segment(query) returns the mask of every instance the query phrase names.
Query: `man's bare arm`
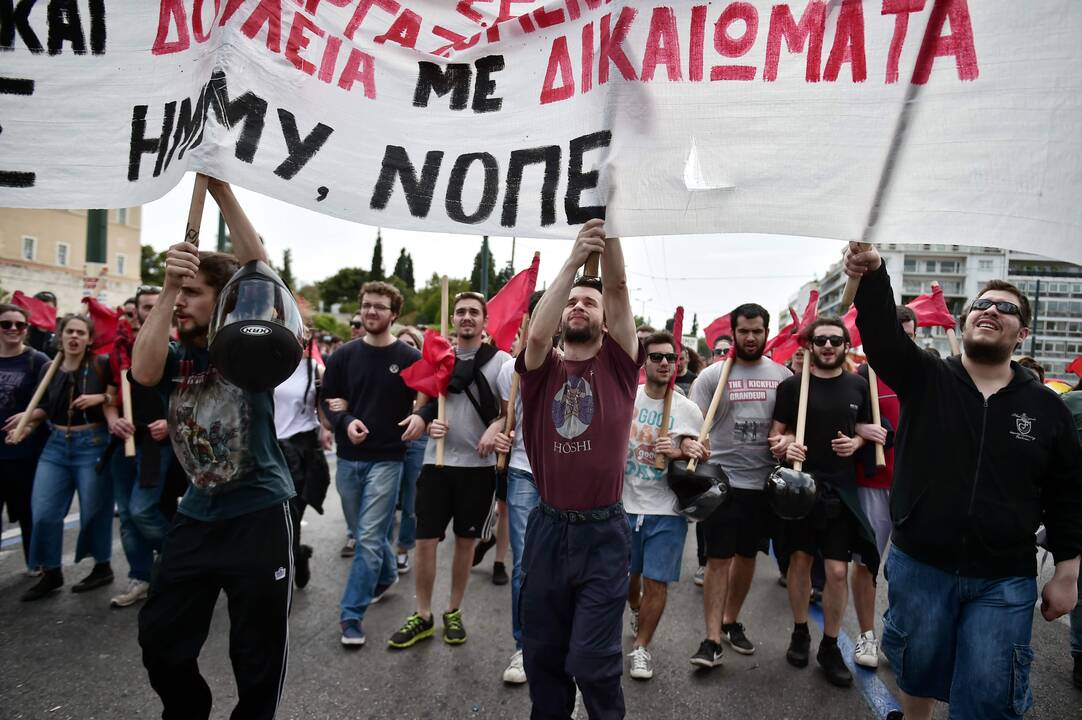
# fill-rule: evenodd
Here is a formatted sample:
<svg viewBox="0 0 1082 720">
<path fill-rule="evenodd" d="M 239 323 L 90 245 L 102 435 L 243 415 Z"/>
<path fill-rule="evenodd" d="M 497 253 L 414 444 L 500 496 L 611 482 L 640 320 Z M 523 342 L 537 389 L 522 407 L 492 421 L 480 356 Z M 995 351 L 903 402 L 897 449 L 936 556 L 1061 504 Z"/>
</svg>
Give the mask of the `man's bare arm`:
<svg viewBox="0 0 1082 720">
<path fill-rule="evenodd" d="M 255 259 L 268 263 L 268 258 L 261 239 L 235 196 L 229 183 L 210 177 L 208 184 L 208 191 L 216 202 L 229 229 L 234 254 L 241 265 Z"/>
<path fill-rule="evenodd" d="M 637 338 L 635 324 L 627 284 L 625 263 L 619 238 L 608 238 L 605 242 L 605 251 L 602 256 L 603 303 L 609 336 L 618 343 L 632 359 L 637 359 L 639 342 Z"/>
</svg>

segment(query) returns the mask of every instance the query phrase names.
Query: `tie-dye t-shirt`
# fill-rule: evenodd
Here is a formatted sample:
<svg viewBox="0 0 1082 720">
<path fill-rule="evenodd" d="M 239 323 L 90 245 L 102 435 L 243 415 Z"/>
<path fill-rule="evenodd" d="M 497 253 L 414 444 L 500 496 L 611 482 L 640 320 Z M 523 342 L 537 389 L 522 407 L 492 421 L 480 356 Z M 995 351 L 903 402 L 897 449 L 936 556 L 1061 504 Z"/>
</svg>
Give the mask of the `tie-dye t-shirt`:
<svg viewBox="0 0 1082 720">
<path fill-rule="evenodd" d="M 567 361 L 553 349 L 539 368 L 525 371 L 525 352 L 518 359 L 515 370 L 522 375 L 523 430 L 527 453 L 541 499 L 550 506 L 563 510 L 585 510 L 613 505 L 621 500 L 629 433 L 638 385 L 638 370 L 645 357 L 640 344 L 636 358 L 632 358 L 607 334 L 597 355 L 586 361 Z"/>
</svg>

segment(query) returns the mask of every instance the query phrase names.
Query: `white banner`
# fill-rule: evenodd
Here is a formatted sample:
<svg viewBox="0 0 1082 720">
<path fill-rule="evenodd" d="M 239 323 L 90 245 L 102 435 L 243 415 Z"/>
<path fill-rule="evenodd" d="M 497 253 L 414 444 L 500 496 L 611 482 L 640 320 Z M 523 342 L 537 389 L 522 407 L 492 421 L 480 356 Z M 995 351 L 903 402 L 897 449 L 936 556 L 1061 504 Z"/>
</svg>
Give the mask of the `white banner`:
<svg viewBox="0 0 1082 720">
<path fill-rule="evenodd" d="M 873 215 L 876 241 L 980 244 L 1021 249 L 1082 262 L 1082 90 L 1082 4 L 1074 0 L 821 0 L 657 3 L 617 0 L 0 0 L 0 205 L 26 207 L 108 207 L 136 205 L 162 196 L 188 170 L 198 170 L 309 209 L 373 225 L 436 231 L 569 238 L 583 220 L 607 210 L 610 230 L 619 235 L 754 232 L 857 239 Z M 892 181 L 877 192 L 885 166 Z"/>
</svg>

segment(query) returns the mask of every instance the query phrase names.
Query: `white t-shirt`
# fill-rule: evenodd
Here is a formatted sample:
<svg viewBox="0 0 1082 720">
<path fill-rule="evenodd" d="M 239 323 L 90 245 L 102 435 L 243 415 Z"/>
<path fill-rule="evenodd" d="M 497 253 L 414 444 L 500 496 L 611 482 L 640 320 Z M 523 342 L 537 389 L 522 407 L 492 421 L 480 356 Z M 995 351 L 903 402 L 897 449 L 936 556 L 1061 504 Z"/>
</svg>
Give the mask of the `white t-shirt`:
<svg viewBox="0 0 1082 720">
<path fill-rule="evenodd" d="M 448 393 L 445 406 L 449 431 L 445 438 L 445 467 L 490 467 L 496 464 L 496 453 L 482 457 L 478 455 L 477 446 L 487 427 L 465 393 Z M 511 356 L 502 351 L 497 351 L 480 370 L 493 396 L 497 395 L 497 375 Z M 437 442 L 433 441 L 426 445 L 424 464 L 431 465 L 436 463 Z M 458 348 L 456 352 L 457 361 L 466 361 L 475 358 L 478 349 L 465 350 Z M 475 382 L 470 384 L 469 389 L 475 399 L 479 399 L 479 391 Z"/>
<path fill-rule="evenodd" d="M 276 436 L 279 440 L 318 428 L 319 422 L 315 407 L 317 362 L 309 363 L 308 358 L 303 358 L 289 378 L 274 389 L 274 419 Z M 311 377 L 309 383 L 309 365 L 311 365 Z"/>
<path fill-rule="evenodd" d="M 522 423 L 522 411 L 521 392 L 517 392 L 514 409 L 515 415 L 514 433 L 512 449 L 508 461 L 508 467 L 523 471 L 533 473 L 524 446 L 524 435 L 521 431 Z M 503 401 L 509 401 L 511 386 L 515 375 L 514 368 L 515 362 L 514 358 L 510 358 L 501 369 L 497 379 L 498 393 Z"/>
<path fill-rule="evenodd" d="M 646 393 L 645 386 L 639 386 L 636 397 L 634 413 L 630 430 L 623 493 L 623 504 L 628 514 L 677 515 L 673 505 L 677 499 L 668 486 L 664 471 L 655 468 L 655 442 L 658 436 L 663 412 L 664 399 L 651 399 Z M 683 437 L 697 437 L 703 421 L 703 414 L 695 404 L 678 393 L 673 393 L 668 433 L 676 444 Z"/>
</svg>

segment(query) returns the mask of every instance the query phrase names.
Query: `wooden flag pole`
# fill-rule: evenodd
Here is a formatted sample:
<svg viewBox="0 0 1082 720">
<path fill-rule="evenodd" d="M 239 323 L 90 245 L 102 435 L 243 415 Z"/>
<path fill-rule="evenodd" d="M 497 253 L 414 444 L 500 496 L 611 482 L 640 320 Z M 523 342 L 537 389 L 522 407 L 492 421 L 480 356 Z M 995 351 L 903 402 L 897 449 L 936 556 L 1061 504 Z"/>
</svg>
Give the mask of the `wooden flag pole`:
<svg viewBox="0 0 1082 720">
<path fill-rule="evenodd" d="M 810 385 L 811 350 L 805 349 L 802 368 L 798 408 L 796 434 L 795 442 L 800 445 L 805 445 L 807 410 Z M 798 472 L 802 471 L 803 462 L 796 462 L 793 467 Z"/>
<path fill-rule="evenodd" d="M 724 362 L 718 384 L 714 392 L 698 437 L 699 443 L 705 443 L 707 439 L 716 413 L 726 389 L 734 362 L 734 356 L 731 350 Z M 687 468 L 689 473 L 694 473 L 698 463 L 695 458 L 688 461 Z"/>
<path fill-rule="evenodd" d="M 198 247 L 203 210 L 208 187 L 209 177 L 201 173 L 197 173 L 195 178 L 184 240 Z"/>
<path fill-rule="evenodd" d="M 440 278 L 441 294 L 440 327 L 440 333 L 445 339 L 448 335 L 448 305 L 449 301 L 448 278 L 445 274 Z M 444 463 L 445 438 L 437 438 L 436 453 L 436 466 L 442 468 Z M 446 393 L 439 395 L 437 399 L 438 407 L 437 419 L 444 423 L 446 416 Z"/>
<path fill-rule="evenodd" d="M 956 356 L 962 354 L 956 332 L 955 328 L 946 328 L 946 335 L 950 349 L 951 354 Z"/>
<path fill-rule="evenodd" d="M 664 399 L 663 410 L 659 435 L 659 439 L 669 436 L 669 428 L 674 388 L 674 384 L 670 383 L 667 387 Z M 659 470 L 664 470 L 668 464 L 668 459 L 664 454 L 655 452 L 655 468 Z M 675 372 L 675 366 L 672 371 Z"/>
<path fill-rule="evenodd" d="M 584 276 L 593 277 L 600 277 L 600 261 L 601 257 L 600 253 L 591 253 L 588 257 L 583 269 Z"/>
<path fill-rule="evenodd" d="M 881 413 L 879 403 L 879 396 L 877 375 L 873 368 L 868 364 L 868 377 L 871 407 L 871 413 L 873 424 L 881 426 Z M 877 467 L 886 467 L 884 445 L 875 442 L 875 461 Z"/>
<path fill-rule="evenodd" d="M 18 443 L 22 441 L 32 414 L 37 408 L 63 359 L 63 352 L 59 351 L 51 363 L 40 383 L 38 385 L 27 407 L 16 426 L 14 433 L 15 442 Z"/>
<path fill-rule="evenodd" d="M 511 387 L 509 393 L 507 414 L 504 427 L 504 433 L 510 435 L 515 430 L 516 404 L 520 381 L 520 375 L 513 371 Z M 529 315 L 524 313 L 520 326 L 513 356 L 517 358 L 525 344 L 525 338 L 529 321 Z M 501 472 L 507 468 L 508 453 L 499 453 L 497 459 L 497 470 Z"/>
<path fill-rule="evenodd" d="M 127 375 L 127 371 L 122 371 L 121 376 L 123 412 L 124 419 L 134 426 L 131 390 L 130 382 Z M 136 453 L 135 440 L 134 433 L 125 440 L 124 447 L 125 457 L 134 457 Z"/>
</svg>

